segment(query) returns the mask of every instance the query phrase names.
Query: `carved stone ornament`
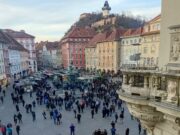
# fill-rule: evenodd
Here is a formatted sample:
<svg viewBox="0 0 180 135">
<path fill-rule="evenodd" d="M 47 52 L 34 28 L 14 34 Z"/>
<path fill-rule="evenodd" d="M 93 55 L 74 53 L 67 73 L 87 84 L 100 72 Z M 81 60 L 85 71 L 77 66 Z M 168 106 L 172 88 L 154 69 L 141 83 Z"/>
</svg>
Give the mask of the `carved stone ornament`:
<svg viewBox="0 0 180 135">
<path fill-rule="evenodd" d="M 172 102 L 176 101 L 177 97 L 177 86 L 178 84 L 176 80 L 168 80 L 167 92 L 168 92 L 167 100 L 168 102 Z"/>
<path fill-rule="evenodd" d="M 170 55 L 170 61 L 173 62 L 180 62 L 180 33 L 175 33 L 171 34 L 171 40 Z"/>
</svg>

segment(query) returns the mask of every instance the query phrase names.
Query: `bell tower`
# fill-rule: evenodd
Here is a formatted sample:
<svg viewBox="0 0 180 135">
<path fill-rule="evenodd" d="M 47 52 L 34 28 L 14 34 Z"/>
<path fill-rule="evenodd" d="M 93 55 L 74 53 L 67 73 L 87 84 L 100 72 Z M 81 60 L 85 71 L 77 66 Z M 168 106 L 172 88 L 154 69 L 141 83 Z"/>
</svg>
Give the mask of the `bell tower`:
<svg viewBox="0 0 180 135">
<path fill-rule="evenodd" d="M 103 17 L 105 17 L 105 18 L 109 16 L 111 8 L 109 5 L 108 1 L 106 0 L 102 9 Z"/>
</svg>

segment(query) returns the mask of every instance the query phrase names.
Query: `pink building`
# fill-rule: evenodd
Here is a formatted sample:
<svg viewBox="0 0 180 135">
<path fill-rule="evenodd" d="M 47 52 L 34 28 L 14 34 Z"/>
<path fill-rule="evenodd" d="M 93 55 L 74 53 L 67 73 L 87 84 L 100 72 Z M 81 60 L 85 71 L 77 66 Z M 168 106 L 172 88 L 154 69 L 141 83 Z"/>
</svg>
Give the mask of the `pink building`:
<svg viewBox="0 0 180 135">
<path fill-rule="evenodd" d="M 62 59 L 63 66 L 66 68 L 72 65 L 77 68 L 85 68 L 85 48 L 90 40 L 95 35 L 95 31 L 91 28 L 82 28 L 74 27 L 71 31 L 66 34 L 61 41 L 61 45 Z"/>
</svg>

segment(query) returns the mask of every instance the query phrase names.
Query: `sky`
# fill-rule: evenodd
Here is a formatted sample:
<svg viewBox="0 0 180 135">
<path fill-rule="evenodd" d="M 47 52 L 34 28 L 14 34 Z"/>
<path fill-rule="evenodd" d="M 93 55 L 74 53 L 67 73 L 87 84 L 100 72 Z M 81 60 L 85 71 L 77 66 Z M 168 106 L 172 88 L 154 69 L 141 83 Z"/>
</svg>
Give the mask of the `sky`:
<svg viewBox="0 0 180 135">
<path fill-rule="evenodd" d="M 101 12 L 103 5 L 105 0 L 0 0 L 0 29 L 24 30 L 28 33 L 36 37 L 36 42 L 43 41 L 58 41 L 62 38 L 64 34 L 70 27 L 73 24 L 79 19 L 80 14 L 84 13 Z M 125 12 L 132 15 L 145 17 L 147 20 L 151 19 L 161 13 L 161 0 L 108 0 L 111 7 L 111 13 L 120 13 Z"/>
</svg>

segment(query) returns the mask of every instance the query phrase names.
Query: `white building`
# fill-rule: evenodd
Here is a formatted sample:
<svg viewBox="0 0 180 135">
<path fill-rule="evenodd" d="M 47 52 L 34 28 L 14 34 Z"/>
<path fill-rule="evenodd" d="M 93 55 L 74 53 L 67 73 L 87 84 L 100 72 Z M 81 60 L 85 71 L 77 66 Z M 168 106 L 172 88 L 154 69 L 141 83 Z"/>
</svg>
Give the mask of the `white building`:
<svg viewBox="0 0 180 135">
<path fill-rule="evenodd" d="M 137 28 L 139 29 L 128 29 L 123 35 L 121 42 L 121 62 L 120 66 L 123 67 L 134 67 L 138 65 L 140 61 L 141 49 L 141 38 L 142 28 Z"/>
<path fill-rule="evenodd" d="M 15 78 L 16 79 L 17 79 L 23 76 L 25 71 L 28 72 L 29 70 L 28 65 L 25 66 L 27 67 L 25 68 L 24 69 L 25 65 L 24 67 L 24 62 L 26 59 L 26 64 L 29 64 L 28 63 L 27 58 L 26 56 L 28 55 L 28 51 L 19 43 L 11 36 L 9 34 L 5 33 L 5 36 L 8 42 L 8 57 L 9 61 L 8 66 L 9 66 L 10 76 Z"/>
<path fill-rule="evenodd" d="M 36 48 L 37 58 L 38 62 L 38 66 L 39 68 L 43 67 L 43 68 L 47 67 L 52 68 L 56 68 L 61 67 L 62 63 L 61 61 L 62 61 L 60 49 L 60 43 L 58 42 L 51 42 L 45 41 L 47 42 L 43 42 L 37 43 Z"/>
<path fill-rule="evenodd" d="M 25 49 L 27 49 L 29 52 L 29 67 L 30 71 L 35 72 L 37 71 L 37 61 L 35 49 L 35 37 L 26 33 L 24 30 L 18 31 L 11 30 L 7 29 L 4 29 L 6 30 L 2 30 L 7 33 L 11 36 L 19 43 L 23 45 Z"/>
<path fill-rule="evenodd" d="M 4 43 L 1 39 L 1 36 L 0 38 L 0 85 L 3 85 L 4 84 L 3 80 L 4 81 L 5 78 L 6 80 L 5 68 L 4 57 L 3 53 Z"/>
</svg>

